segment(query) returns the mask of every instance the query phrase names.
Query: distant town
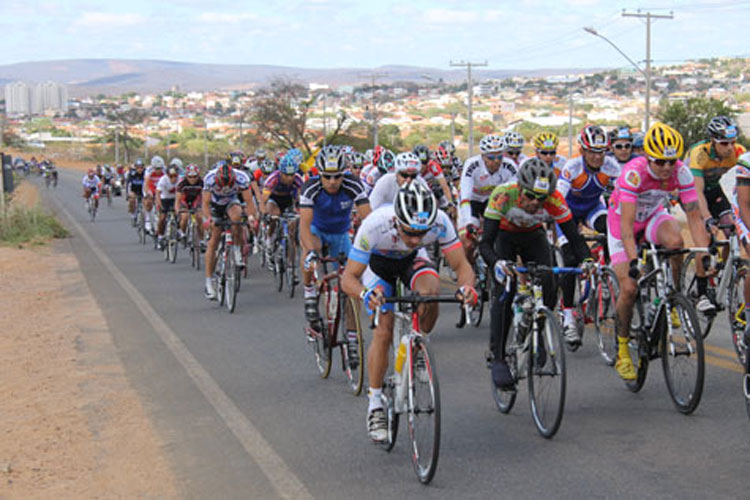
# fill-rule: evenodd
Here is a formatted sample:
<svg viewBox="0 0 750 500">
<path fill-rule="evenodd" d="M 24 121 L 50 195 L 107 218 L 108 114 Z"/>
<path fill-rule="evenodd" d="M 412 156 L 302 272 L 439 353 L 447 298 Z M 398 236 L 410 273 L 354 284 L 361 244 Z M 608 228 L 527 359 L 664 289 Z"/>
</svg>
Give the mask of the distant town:
<svg viewBox="0 0 750 500">
<path fill-rule="evenodd" d="M 188 149 L 188 154 L 209 156 L 208 140 L 212 154 L 222 148 L 250 149 L 265 141 L 272 145 L 272 138 L 260 136 L 254 113 L 257 101 L 266 93 L 266 89 L 183 92 L 178 85 L 165 92 L 142 95 L 134 92 L 69 99 L 66 86 L 55 82 L 13 82 L 5 86 L 3 141 L 18 148 L 51 152 L 72 147 L 83 157 L 111 156 L 110 161 L 124 162 L 159 151 L 168 155 L 176 148 Z M 321 139 L 339 125 L 362 139 L 372 138 L 375 124 L 379 135 L 391 145 L 405 147 L 435 139 L 452 139 L 459 149 L 467 146 L 467 83 L 456 84 L 425 77 L 418 81 L 380 83 L 374 78 L 367 84 L 334 87 L 313 82 L 287 82 L 305 90 L 294 98 L 306 102 L 305 131 L 313 141 Z M 635 130 L 643 127 L 645 86 L 643 75 L 635 70 L 613 70 L 591 74 L 575 74 L 543 78 L 518 77 L 473 82 L 473 117 L 475 142 L 485 133 L 512 128 L 524 123 L 566 131 L 588 122 L 613 125 L 628 124 Z M 750 129 L 750 58 L 716 58 L 654 68 L 652 79 L 652 117 L 661 103 L 698 97 L 711 97 L 721 100 L 737 111 L 740 126 L 747 133 Z M 561 133 L 564 150 L 567 146 L 567 132 Z"/>
</svg>

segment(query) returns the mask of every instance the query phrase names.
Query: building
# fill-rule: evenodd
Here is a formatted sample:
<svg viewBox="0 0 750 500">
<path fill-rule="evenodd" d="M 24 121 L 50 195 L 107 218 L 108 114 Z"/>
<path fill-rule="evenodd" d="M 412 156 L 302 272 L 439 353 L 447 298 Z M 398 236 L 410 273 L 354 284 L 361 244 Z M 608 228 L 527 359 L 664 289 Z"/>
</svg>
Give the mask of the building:
<svg viewBox="0 0 750 500">
<path fill-rule="evenodd" d="M 6 114 L 11 115 L 29 115 L 31 112 L 31 104 L 30 89 L 28 85 L 22 82 L 15 82 L 5 85 L 5 92 Z"/>
<path fill-rule="evenodd" d="M 68 107 L 68 91 L 66 86 L 50 81 L 31 86 L 23 82 L 14 82 L 5 86 L 6 113 L 10 115 L 40 115 L 48 112 L 67 111 Z"/>
</svg>

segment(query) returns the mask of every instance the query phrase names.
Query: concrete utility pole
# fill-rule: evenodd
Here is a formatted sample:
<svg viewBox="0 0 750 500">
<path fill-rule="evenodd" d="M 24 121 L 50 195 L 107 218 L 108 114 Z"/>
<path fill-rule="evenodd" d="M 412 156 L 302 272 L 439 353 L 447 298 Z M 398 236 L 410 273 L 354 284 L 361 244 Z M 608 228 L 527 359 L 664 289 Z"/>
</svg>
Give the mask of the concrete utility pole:
<svg viewBox="0 0 750 500">
<path fill-rule="evenodd" d="M 569 94 L 569 109 L 568 132 L 568 147 L 569 145 L 568 154 L 568 158 L 572 157 L 573 145 L 573 128 L 572 124 L 573 114 L 573 105 L 574 101 L 573 98 L 573 94 Z"/>
<path fill-rule="evenodd" d="M 472 67 L 484 67 L 488 66 L 488 62 L 486 60 L 482 63 L 461 61 L 456 62 L 450 61 L 449 63 L 451 67 L 467 67 L 468 98 L 467 96 L 468 118 L 469 134 L 468 139 L 469 145 L 469 157 L 473 156 L 474 139 L 473 138 L 473 88 L 472 75 L 471 71 Z"/>
<path fill-rule="evenodd" d="M 373 122 L 373 148 L 377 147 L 378 143 L 378 118 L 376 105 L 377 103 L 375 93 L 375 80 L 387 77 L 389 73 L 380 73 L 372 72 L 370 73 L 361 74 L 360 76 L 368 78 L 371 80 L 372 97 L 371 100 L 371 115 Z"/>
<path fill-rule="evenodd" d="M 119 156 L 119 126 L 115 126 L 115 165 L 117 165 L 120 163 Z"/>
</svg>

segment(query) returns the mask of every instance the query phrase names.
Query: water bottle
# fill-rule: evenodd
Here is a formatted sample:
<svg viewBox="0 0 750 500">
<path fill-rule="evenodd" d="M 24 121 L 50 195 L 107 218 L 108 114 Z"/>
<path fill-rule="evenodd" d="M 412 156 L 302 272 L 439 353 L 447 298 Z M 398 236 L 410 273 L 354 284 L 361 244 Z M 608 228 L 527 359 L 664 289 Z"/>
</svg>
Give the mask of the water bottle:
<svg viewBox="0 0 750 500">
<path fill-rule="evenodd" d="M 649 304 L 647 312 L 647 324 L 649 327 L 653 325 L 654 318 L 659 305 L 661 301 L 661 297 L 655 297 L 652 303 Z"/>
<path fill-rule="evenodd" d="M 397 374 L 400 375 L 402 372 L 406 354 L 407 342 L 407 336 L 402 336 L 400 344 L 397 353 L 394 366 Z"/>
</svg>

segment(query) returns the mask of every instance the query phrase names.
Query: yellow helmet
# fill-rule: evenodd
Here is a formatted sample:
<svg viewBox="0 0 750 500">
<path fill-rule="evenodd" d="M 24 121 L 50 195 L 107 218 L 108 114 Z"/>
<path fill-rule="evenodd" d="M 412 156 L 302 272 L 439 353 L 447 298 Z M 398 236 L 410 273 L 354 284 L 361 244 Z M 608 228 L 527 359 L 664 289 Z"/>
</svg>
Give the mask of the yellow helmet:
<svg viewBox="0 0 750 500">
<path fill-rule="evenodd" d="M 644 138 L 644 150 L 648 156 L 655 159 L 672 160 L 680 158 L 683 152 L 683 137 L 678 131 L 671 127 L 660 122 L 655 122 L 648 130 Z"/>
<path fill-rule="evenodd" d="M 552 151 L 556 150 L 559 144 L 559 140 L 556 134 L 551 132 L 540 132 L 535 135 L 532 140 L 534 146 L 537 150 L 544 151 Z"/>
</svg>

